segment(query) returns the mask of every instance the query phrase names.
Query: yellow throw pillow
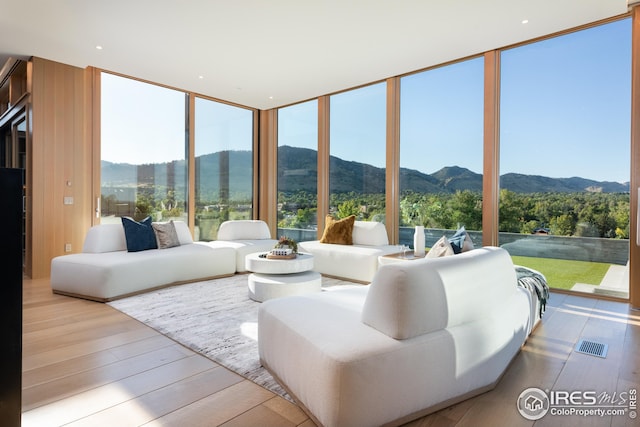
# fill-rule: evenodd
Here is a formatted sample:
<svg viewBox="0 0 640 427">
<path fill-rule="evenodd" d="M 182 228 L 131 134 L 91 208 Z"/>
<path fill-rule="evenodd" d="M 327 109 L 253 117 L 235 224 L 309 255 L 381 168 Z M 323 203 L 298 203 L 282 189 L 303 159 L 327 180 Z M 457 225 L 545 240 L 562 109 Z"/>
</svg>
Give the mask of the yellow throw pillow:
<svg viewBox="0 0 640 427">
<path fill-rule="evenodd" d="M 331 215 L 327 215 L 325 219 L 325 228 L 320 243 L 328 243 L 348 245 L 353 245 L 353 240 L 352 238 L 355 218 L 354 214 L 348 217 L 340 220 L 335 220 Z"/>
</svg>

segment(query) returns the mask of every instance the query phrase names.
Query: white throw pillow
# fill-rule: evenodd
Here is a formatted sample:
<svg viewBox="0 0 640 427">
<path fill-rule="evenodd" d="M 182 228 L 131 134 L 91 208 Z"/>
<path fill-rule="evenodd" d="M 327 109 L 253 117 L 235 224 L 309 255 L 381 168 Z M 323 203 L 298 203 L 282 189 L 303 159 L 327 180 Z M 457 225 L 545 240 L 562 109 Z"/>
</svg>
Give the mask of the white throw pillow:
<svg viewBox="0 0 640 427">
<path fill-rule="evenodd" d="M 433 246 L 429 251 L 426 256 L 426 258 L 433 258 L 454 255 L 454 251 L 449 241 L 446 236 L 442 236 Z"/>
<path fill-rule="evenodd" d="M 371 221 L 355 221 L 352 236 L 353 245 L 364 245 L 373 246 L 388 245 L 389 243 L 385 226 L 383 223 Z"/>
<path fill-rule="evenodd" d="M 183 221 L 173 221 L 174 226 L 180 243 L 181 245 L 194 243 L 188 224 Z"/>
</svg>

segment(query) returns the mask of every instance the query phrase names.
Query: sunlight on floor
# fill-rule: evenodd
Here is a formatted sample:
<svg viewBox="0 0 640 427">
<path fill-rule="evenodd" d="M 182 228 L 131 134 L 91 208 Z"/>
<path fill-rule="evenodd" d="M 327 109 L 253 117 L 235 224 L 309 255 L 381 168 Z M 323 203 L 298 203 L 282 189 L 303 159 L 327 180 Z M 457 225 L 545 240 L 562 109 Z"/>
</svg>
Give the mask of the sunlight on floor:
<svg viewBox="0 0 640 427">
<path fill-rule="evenodd" d="M 63 425 L 75 420 L 80 420 L 84 417 L 90 416 L 120 403 L 129 401 L 135 397 L 135 393 L 116 383 L 111 383 L 65 398 L 50 403 L 22 413 L 22 427 L 28 427 L 32 426 L 35 427 L 59 425 Z M 145 411 L 142 407 L 139 411 Z"/>
<path fill-rule="evenodd" d="M 565 361 L 568 354 L 572 351 L 575 344 L 574 342 L 570 342 L 552 339 L 545 337 L 535 335 L 531 335 L 528 339 L 526 344 L 522 347 L 521 351 L 539 355 L 549 358 Z"/>
<path fill-rule="evenodd" d="M 618 312 L 593 308 L 586 308 L 575 305 L 567 304 L 563 304 L 563 306 L 557 308 L 557 310 L 566 313 L 595 318 L 596 319 L 608 320 L 614 322 L 633 325 L 636 326 L 640 325 L 640 316 L 628 313 Z"/>
<path fill-rule="evenodd" d="M 257 322 L 245 322 L 241 324 L 241 332 L 244 336 L 254 340 L 254 341 L 258 341 L 258 326 Z"/>
</svg>

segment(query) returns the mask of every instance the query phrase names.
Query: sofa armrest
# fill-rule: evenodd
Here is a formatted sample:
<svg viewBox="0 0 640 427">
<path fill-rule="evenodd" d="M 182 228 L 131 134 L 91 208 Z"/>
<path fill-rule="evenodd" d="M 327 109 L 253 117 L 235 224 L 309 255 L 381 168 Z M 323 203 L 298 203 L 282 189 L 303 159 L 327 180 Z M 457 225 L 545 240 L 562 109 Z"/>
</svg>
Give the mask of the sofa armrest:
<svg viewBox="0 0 640 427">
<path fill-rule="evenodd" d="M 382 265 L 376 273 L 370 286 L 362 313 L 362 322 L 395 339 L 407 339 L 445 328 L 447 323 L 447 306 L 443 286 L 437 274 L 432 274 L 419 267 L 418 263 L 423 264 L 423 260 Z"/>
<path fill-rule="evenodd" d="M 122 251 L 126 251 L 127 249 L 124 230 L 121 223 L 115 223 L 113 224 L 103 224 L 92 226 L 88 231 L 85 237 L 82 253 L 100 253 Z"/>
<path fill-rule="evenodd" d="M 180 244 L 181 245 L 189 244 L 194 243 L 188 224 L 186 222 L 174 220 L 173 222 L 177 233 Z"/>
</svg>

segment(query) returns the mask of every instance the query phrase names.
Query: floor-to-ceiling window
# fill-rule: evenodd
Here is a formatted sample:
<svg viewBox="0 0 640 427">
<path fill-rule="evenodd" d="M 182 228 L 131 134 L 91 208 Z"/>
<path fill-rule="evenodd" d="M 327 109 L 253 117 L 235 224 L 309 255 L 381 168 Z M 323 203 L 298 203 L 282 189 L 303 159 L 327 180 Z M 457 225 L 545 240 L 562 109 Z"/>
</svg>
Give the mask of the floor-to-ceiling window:
<svg viewBox="0 0 640 427">
<path fill-rule="evenodd" d="M 102 72 L 101 77 L 101 222 L 119 221 L 120 216 L 130 216 L 139 220 L 149 216 L 155 221 L 174 219 L 188 221 L 187 202 L 189 191 L 188 175 L 189 133 L 194 133 L 195 182 L 190 184 L 194 187 L 195 201 L 195 222 L 194 239 L 199 240 L 215 240 L 219 223 L 228 219 L 252 219 L 253 183 L 253 110 L 195 96 L 194 129 L 188 127 L 189 97 L 194 95 L 168 88 Z"/>
<path fill-rule="evenodd" d="M 626 297 L 628 290 L 630 122 L 631 65 L 631 19 L 625 19 L 506 50 L 501 53 L 500 110 L 500 209 L 499 214 L 500 244 L 509 250 L 516 262 L 539 270 L 545 274 L 552 287 Z"/>
<path fill-rule="evenodd" d="M 277 175 L 278 183 L 278 236 L 285 235 L 299 241 L 316 239 L 318 198 L 317 191 L 318 139 L 318 103 L 316 99 L 302 103 L 278 109 L 278 171 Z"/>
<path fill-rule="evenodd" d="M 195 102 L 195 220 L 195 240 L 216 240 L 219 224 L 225 220 L 252 219 L 253 169 L 253 114 L 251 110 L 203 98 L 196 97 Z"/>
<path fill-rule="evenodd" d="M 624 18 L 516 47 L 489 52 L 500 56 L 496 64 L 484 64 L 483 56 L 400 77 L 399 82 L 399 205 L 397 211 L 400 243 L 412 243 L 413 226 L 423 224 L 434 240 L 464 224 L 477 246 L 482 245 L 482 220 L 499 223 L 498 244 L 511 252 L 515 262 L 543 271 L 552 287 L 624 297 L 628 294 L 631 66 L 631 18 Z M 329 96 L 318 112 L 317 105 L 324 97 L 307 104 L 307 136 L 315 145 L 316 127 L 329 123 L 329 166 L 317 172 L 321 182 L 329 174 L 330 213 L 339 218 L 353 213 L 360 219 L 384 220 L 384 153 L 391 150 L 384 141 L 386 119 L 384 84 L 374 84 Z M 279 220 L 283 226 L 307 217 L 310 212 L 294 212 L 281 190 L 303 182 L 295 176 L 307 171 L 279 171 Z M 285 133 L 298 136 L 298 108 L 303 111 L 302 104 L 278 110 L 279 149 L 297 145 L 282 138 Z M 499 186 L 493 189 L 493 170 L 483 186 L 482 169 L 495 167 L 500 175 Z M 495 213 L 482 192 L 487 187 L 499 197 L 499 208 Z M 489 109 L 499 114 L 492 118 L 499 135 L 494 141 L 484 115 Z M 500 76 L 495 89 L 484 74 L 485 68 Z M 493 156 L 496 147 L 499 162 L 483 159 L 483 152 Z M 494 229 L 484 230 L 485 238 L 494 241 Z M 309 165 L 315 176 L 316 158 Z M 433 242 L 427 233 L 427 246 Z M 289 167 L 280 161 L 278 168 Z"/>
<path fill-rule="evenodd" d="M 399 235 L 400 243 L 413 245 L 413 226 L 424 225 L 426 237 L 425 242 L 428 248 L 443 235 L 452 235 L 459 227 L 464 226 L 476 244 L 481 245 L 482 216 L 483 120 L 484 85 L 483 76 L 484 59 L 480 57 L 402 77 L 400 81 L 400 184 Z"/>
<path fill-rule="evenodd" d="M 358 220 L 385 222 L 386 123 L 386 83 L 379 83 L 330 96 L 330 143 L 329 180 L 330 198 L 329 205 L 330 213 L 339 219 L 354 214 Z"/>
<path fill-rule="evenodd" d="M 173 219 L 187 220 L 187 210 L 186 118 L 187 93 L 103 72 L 101 76 L 101 219 L 102 223 L 120 221 L 119 216 L 129 216 L 139 220 L 151 215 L 154 221 Z"/>
</svg>

